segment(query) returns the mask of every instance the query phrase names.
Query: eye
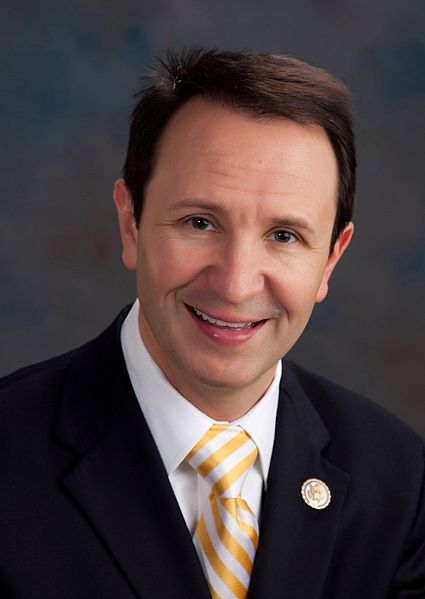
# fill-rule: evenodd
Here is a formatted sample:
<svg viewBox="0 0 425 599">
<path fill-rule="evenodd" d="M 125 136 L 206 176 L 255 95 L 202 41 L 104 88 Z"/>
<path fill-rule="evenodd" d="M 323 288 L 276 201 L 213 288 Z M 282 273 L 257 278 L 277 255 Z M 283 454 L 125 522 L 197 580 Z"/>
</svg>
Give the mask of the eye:
<svg viewBox="0 0 425 599">
<path fill-rule="evenodd" d="M 278 230 L 273 233 L 272 236 L 275 240 L 282 244 L 291 244 L 297 241 L 297 237 L 292 233 L 286 230 Z"/>
<path fill-rule="evenodd" d="M 194 229 L 201 230 L 207 230 L 207 229 L 212 227 L 212 226 L 211 222 L 207 219 L 206 218 L 197 216 L 198 217 L 193 217 L 188 220 L 187 223 L 191 225 Z"/>
</svg>

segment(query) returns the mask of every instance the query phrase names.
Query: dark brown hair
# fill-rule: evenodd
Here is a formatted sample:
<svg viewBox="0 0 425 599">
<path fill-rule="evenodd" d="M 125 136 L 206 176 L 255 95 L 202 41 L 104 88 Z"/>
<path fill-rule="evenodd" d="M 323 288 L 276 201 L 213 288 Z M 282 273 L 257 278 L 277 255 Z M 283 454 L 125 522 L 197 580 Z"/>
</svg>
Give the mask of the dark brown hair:
<svg viewBox="0 0 425 599">
<path fill-rule="evenodd" d="M 159 58 L 150 75 L 150 83 L 135 96 L 139 99 L 133 113 L 126 159 L 123 171 L 124 179 L 133 201 L 135 221 L 139 224 L 142 211 L 145 187 L 154 170 L 157 150 L 161 135 L 173 114 L 189 99 L 200 96 L 211 102 L 220 102 L 245 112 L 254 118 L 286 118 L 302 125 L 317 124 L 325 130 L 334 149 L 339 171 L 339 186 L 337 210 L 332 236 L 331 251 L 336 240 L 352 216 L 356 177 L 356 164 L 355 147 L 348 91 L 344 84 L 324 70 L 310 65 L 291 57 L 281 55 L 226 51 L 198 48 L 180 53 L 168 52 L 165 58 Z"/>
</svg>

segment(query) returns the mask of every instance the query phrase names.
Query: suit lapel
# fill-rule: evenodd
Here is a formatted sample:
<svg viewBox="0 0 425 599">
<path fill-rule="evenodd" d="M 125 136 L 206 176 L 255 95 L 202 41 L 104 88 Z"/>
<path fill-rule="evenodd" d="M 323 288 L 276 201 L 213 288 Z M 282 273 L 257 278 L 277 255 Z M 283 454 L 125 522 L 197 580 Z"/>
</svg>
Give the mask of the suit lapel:
<svg viewBox="0 0 425 599">
<path fill-rule="evenodd" d="M 63 478 L 62 484 L 94 529 L 132 587 L 141 598 L 168 599 L 172 597 L 196 597 L 200 599 L 210 599 L 208 588 L 190 535 L 168 480 L 166 472 L 130 384 L 118 339 L 120 320 L 96 340 L 77 353 L 70 366 L 65 386 L 63 402 L 55 430 L 56 439 L 79 453 L 75 467 Z"/>
<path fill-rule="evenodd" d="M 264 497 L 260 534 L 260 541 L 251 582 L 250 599 L 278 599 L 320 598 L 332 556 L 339 522 L 350 477 L 325 459 L 322 453 L 329 440 L 328 432 L 299 384 L 291 366 L 284 364 L 274 447 L 268 479 L 268 487 Z M 308 478 L 318 478 L 327 484 L 331 491 L 332 497 L 330 505 L 322 510 L 313 509 L 304 502 L 301 495 L 301 484 Z"/>
</svg>

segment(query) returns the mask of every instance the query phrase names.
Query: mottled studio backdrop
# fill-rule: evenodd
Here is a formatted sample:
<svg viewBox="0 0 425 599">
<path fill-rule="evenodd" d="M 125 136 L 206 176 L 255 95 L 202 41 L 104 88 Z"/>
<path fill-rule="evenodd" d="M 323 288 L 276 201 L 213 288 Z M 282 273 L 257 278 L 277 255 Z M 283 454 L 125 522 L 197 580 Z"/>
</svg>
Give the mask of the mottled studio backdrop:
<svg viewBox="0 0 425 599">
<path fill-rule="evenodd" d="M 143 65 L 164 48 L 201 43 L 235 49 L 289 53 L 326 68 L 344 80 L 352 90 L 359 154 L 359 182 L 355 222 L 357 227 L 354 241 L 336 272 L 328 300 L 318 307 L 308 330 L 291 355 L 306 366 L 371 397 L 403 417 L 425 434 L 424 363 L 424 294 L 425 246 L 424 236 L 425 30 L 425 5 L 423 0 L 213 0 L 80 0 L 2 1 L 0 9 L 0 129 L 1 133 L 0 222 L 0 374 L 66 350 L 84 342 L 106 326 L 123 305 L 135 297 L 134 277 L 120 265 L 120 248 L 111 194 L 114 179 L 120 175 L 126 144 L 129 115 Z"/>
</svg>

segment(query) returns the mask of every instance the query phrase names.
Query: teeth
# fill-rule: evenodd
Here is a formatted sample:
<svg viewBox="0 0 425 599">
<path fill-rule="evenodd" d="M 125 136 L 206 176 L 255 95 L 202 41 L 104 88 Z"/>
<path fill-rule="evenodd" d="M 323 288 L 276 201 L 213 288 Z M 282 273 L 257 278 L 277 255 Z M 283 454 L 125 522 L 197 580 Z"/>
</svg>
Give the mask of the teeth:
<svg viewBox="0 0 425 599">
<path fill-rule="evenodd" d="M 242 329 L 246 329 L 251 327 L 253 323 L 235 323 L 223 321 L 218 319 L 214 319 L 206 314 L 201 312 L 195 308 L 193 308 L 194 312 L 205 321 L 209 322 L 217 326 L 237 329 L 241 330 Z"/>
</svg>

